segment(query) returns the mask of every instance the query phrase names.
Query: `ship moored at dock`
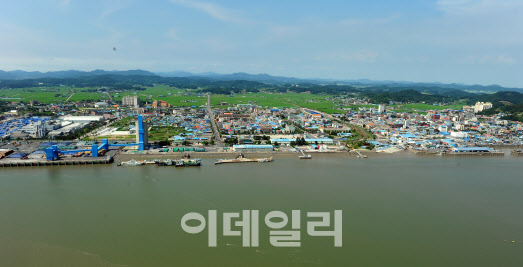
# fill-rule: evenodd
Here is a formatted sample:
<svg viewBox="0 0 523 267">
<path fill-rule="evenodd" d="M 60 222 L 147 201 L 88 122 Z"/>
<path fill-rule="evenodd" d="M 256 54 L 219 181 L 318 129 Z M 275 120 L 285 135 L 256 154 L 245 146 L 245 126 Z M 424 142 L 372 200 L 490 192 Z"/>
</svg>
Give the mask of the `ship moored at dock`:
<svg viewBox="0 0 523 267">
<path fill-rule="evenodd" d="M 273 160 L 273 158 L 272 157 L 260 158 L 251 158 L 253 159 L 245 158 L 245 156 L 241 153 L 234 159 L 218 159 L 215 163 L 215 164 L 232 163 L 238 163 L 257 162 L 261 163 L 264 162 L 272 162 Z"/>
</svg>

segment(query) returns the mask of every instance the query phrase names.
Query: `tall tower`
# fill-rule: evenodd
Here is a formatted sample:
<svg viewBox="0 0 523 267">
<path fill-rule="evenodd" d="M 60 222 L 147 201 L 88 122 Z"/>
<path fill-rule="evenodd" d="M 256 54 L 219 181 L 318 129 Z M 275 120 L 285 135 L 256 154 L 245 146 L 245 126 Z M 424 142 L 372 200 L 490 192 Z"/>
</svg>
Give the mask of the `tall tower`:
<svg viewBox="0 0 523 267">
<path fill-rule="evenodd" d="M 144 122 L 142 117 L 140 114 L 136 123 L 137 132 L 136 139 L 136 143 L 138 143 L 138 150 L 145 150 L 148 146 L 148 127 L 147 122 Z"/>
</svg>

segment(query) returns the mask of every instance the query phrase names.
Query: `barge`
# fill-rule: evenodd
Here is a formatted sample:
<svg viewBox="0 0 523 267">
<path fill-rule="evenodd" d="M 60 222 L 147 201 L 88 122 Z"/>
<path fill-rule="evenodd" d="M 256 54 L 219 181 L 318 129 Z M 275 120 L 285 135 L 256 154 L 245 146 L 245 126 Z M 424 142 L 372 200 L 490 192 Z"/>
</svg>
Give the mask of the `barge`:
<svg viewBox="0 0 523 267">
<path fill-rule="evenodd" d="M 241 163 L 254 162 L 258 162 L 262 163 L 263 162 L 272 162 L 273 160 L 273 158 L 272 157 L 266 158 L 254 158 L 250 159 L 246 158 L 245 157 L 244 155 L 240 153 L 235 159 L 218 159 L 215 163 L 215 164 L 232 163 Z"/>
</svg>

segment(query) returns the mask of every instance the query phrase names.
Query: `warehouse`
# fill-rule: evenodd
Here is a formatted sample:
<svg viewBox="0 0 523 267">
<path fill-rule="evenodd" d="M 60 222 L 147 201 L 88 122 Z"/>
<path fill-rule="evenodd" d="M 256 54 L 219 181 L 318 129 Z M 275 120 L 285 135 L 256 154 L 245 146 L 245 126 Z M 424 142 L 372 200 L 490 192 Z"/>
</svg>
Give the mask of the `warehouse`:
<svg viewBox="0 0 523 267">
<path fill-rule="evenodd" d="M 73 122 L 76 123 L 87 123 L 94 122 L 103 121 L 103 116 L 63 116 L 59 118 L 61 119 L 60 120 Z"/>
</svg>

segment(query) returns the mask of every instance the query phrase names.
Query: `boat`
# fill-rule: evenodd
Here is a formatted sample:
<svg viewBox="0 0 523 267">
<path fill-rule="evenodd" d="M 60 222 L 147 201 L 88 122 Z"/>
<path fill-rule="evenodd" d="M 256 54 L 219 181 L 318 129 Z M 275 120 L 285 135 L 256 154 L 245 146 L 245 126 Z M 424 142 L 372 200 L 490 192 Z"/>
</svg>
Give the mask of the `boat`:
<svg viewBox="0 0 523 267">
<path fill-rule="evenodd" d="M 302 154 L 302 156 L 299 156 L 299 159 L 310 159 L 313 157 L 309 154 L 305 155 L 303 151 L 304 150 L 300 150 L 300 151 Z"/>
<path fill-rule="evenodd" d="M 137 166 L 144 165 L 144 162 L 142 161 L 137 161 L 133 159 L 130 159 L 132 160 L 122 162 L 118 162 L 117 166 Z"/>
<path fill-rule="evenodd" d="M 201 166 L 201 159 L 180 159 L 175 162 L 175 167 L 180 167 L 197 166 Z"/>
<path fill-rule="evenodd" d="M 358 153 L 357 158 L 367 158 L 367 155 L 365 155 L 358 151 L 356 151 L 357 155 Z"/>
<path fill-rule="evenodd" d="M 182 159 L 176 160 L 174 166 L 177 167 L 198 166 L 201 166 L 201 158 L 193 159 L 191 159 L 190 154 L 185 154 Z"/>
<path fill-rule="evenodd" d="M 154 161 L 157 166 L 171 166 L 175 164 L 174 160 L 170 159 L 166 159 L 162 160 L 156 160 Z"/>
<path fill-rule="evenodd" d="M 273 160 L 273 158 L 272 157 L 266 158 L 254 158 L 250 159 L 246 158 L 245 157 L 241 152 L 235 159 L 218 159 L 215 163 L 215 164 L 232 163 L 239 163 L 254 162 L 258 162 L 262 163 L 263 162 L 272 162 Z"/>
</svg>

